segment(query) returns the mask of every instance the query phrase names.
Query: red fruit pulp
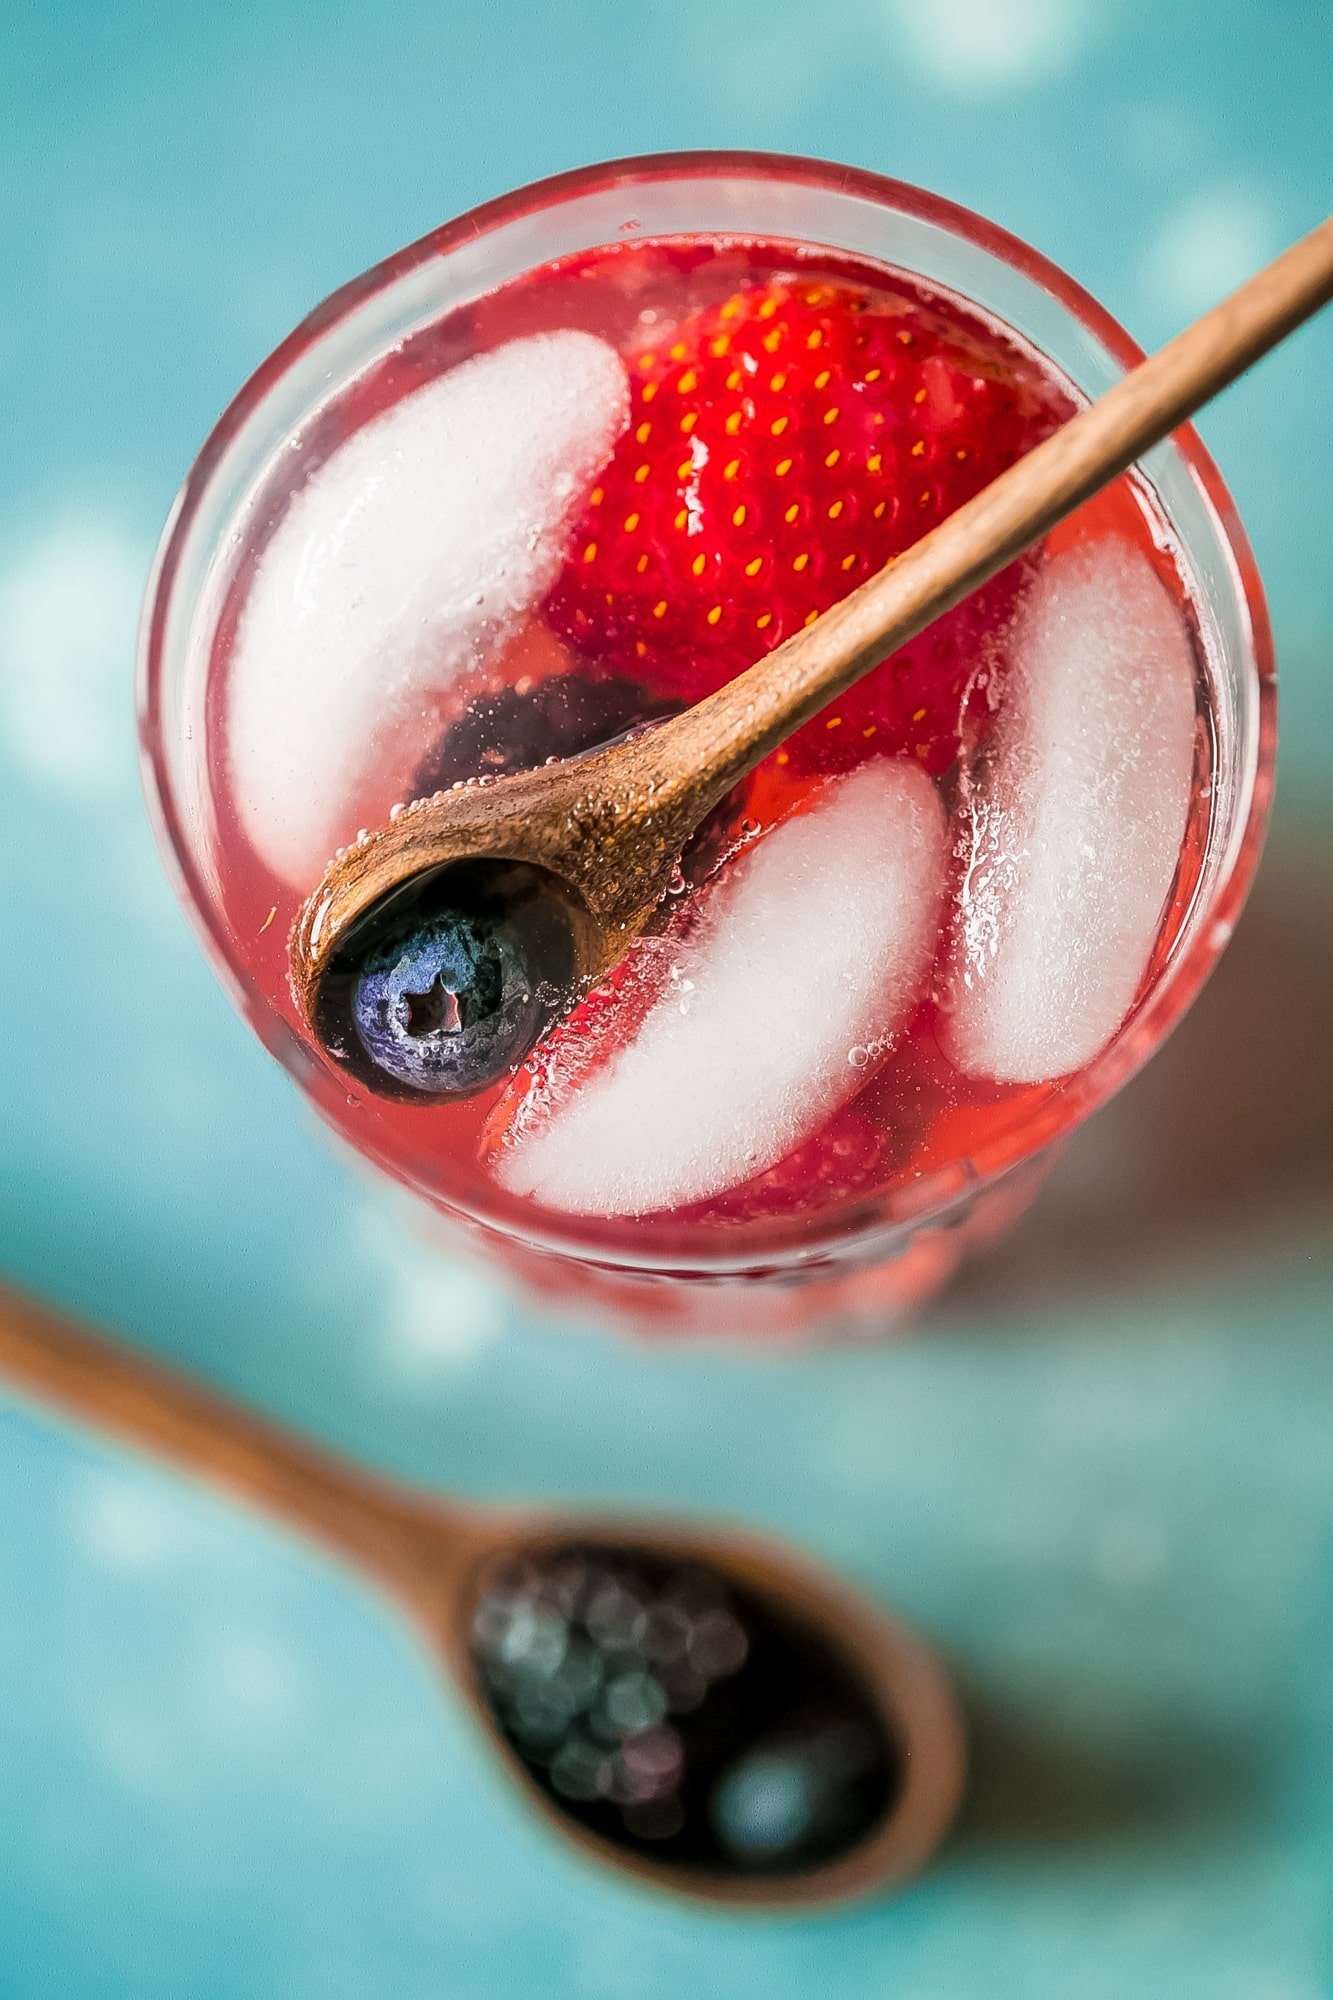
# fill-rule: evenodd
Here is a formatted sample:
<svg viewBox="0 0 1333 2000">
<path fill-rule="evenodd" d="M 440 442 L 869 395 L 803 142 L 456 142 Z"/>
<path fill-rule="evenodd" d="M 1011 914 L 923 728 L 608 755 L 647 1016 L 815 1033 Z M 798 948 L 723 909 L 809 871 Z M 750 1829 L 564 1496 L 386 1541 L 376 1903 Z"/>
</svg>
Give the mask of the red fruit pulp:
<svg viewBox="0 0 1333 2000">
<path fill-rule="evenodd" d="M 534 271 L 419 333 L 327 407 L 300 439 L 300 470 L 311 471 L 358 428 L 448 367 L 520 335 L 576 326 L 599 334 L 622 352 L 634 388 L 630 424 L 570 540 L 566 568 L 535 619 L 524 620 L 423 715 L 420 755 L 401 795 L 465 743 L 480 769 L 512 768 L 522 752 L 522 703 L 532 693 L 531 764 L 550 755 L 551 681 L 569 685 L 563 755 L 583 713 L 612 735 L 615 703 L 588 697 L 589 684 L 623 683 L 626 724 L 664 713 L 723 681 L 904 547 L 1051 429 L 1074 405 L 1069 385 L 1039 356 L 974 308 L 897 271 L 788 243 L 687 240 L 617 244 Z M 591 1222 L 540 1212 L 496 1186 L 487 1158 L 533 1074 L 464 1102 L 406 1105 L 378 1098 L 310 1053 L 287 986 L 286 941 L 307 885 L 280 883 L 246 843 L 232 804 L 225 738 L 226 682 L 237 617 L 264 541 L 294 486 L 291 465 L 282 465 L 256 508 L 213 639 L 210 706 L 219 896 L 252 975 L 286 1025 L 266 1033 L 331 1124 L 358 1150 L 447 1211 L 517 1236 L 671 1272 L 765 1260 L 780 1244 L 820 1242 L 930 1178 L 958 1186 L 1050 1139 L 1078 1115 L 1079 1079 L 1013 1087 L 959 1074 L 938 1044 L 940 979 L 933 979 L 890 1053 L 820 1132 L 754 1181 L 685 1211 Z M 884 754 L 915 756 L 950 802 L 958 751 L 983 731 L 1004 679 L 1009 618 L 1027 572 L 1019 564 L 873 673 L 766 762 L 684 863 L 686 896 L 736 837 L 772 828 L 832 772 Z M 1126 475 L 1057 531 L 1061 540 L 1118 536 L 1150 557 L 1192 626 L 1188 584 L 1148 489 Z M 1200 666 L 1199 781 L 1174 895 L 1149 978 L 1168 952 L 1188 908 L 1207 835 L 1208 705 Z M 504 743 L 488 757 L 475 725 L 487 706 L 504 717 Z M 363 801 L 341 801 L 338 840 L 350 840 L 363 822 Z M 608 1034 L 628 1032 L 610 1008 Z"/>
<path fill-rule="evenodd" d="M 737 290 L 632 357 L 630 424 L 590 496 L 547 612 L 573 647 L 596 660 L 639 657 L 659 684 L 691 702 L 710 692 L 813 619 L 917 540 L 1044 437 L 1071 411 L 1070 399 L 1022 356 L 907 289 L 773 281 Z M 994 644 L 1023 579 L 1017 564 L 858 684 L 833 711 L 843 731 L 808 725 L 788 745 L 801 768 L 851 769 L 872 740 L 877 752 L 914 755 L 932 772 L 947 769 L 957 756 L 969 711 L 985 715 Z"/>
</svg>

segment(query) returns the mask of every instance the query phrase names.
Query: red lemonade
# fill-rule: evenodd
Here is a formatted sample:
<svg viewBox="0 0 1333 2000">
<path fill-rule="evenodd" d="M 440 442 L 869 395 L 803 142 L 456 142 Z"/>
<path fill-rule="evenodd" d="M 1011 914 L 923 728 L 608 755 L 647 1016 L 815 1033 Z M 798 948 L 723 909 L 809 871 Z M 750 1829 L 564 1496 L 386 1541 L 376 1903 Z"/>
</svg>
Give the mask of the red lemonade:
<svg viewBox="0 0 1333 2000">
<path fill-rule="evenodd" d="M 407 332 L 313 402 L 243 493 L 190 629 L 203 739 L 192 770 L 212 916 L 259 1030 L 347 1142 L 481 1238 L 527 1279 L 647 1317 L 699 1319 L 680 1297 L 713 1287 L 712 1324 L 747 1324 L 746 1285 L 769 1293 L 755 1325 L 799 1326 L 795 1282 L 861 1283 L 859 1312 L 882 1311 L 934 1283 L 957 1249 L 920 1254 L 913 1221 L 965 1224 L 987 1179 L 1028 1160 L 1087 1112 L 1091 1087 L 1166 972 L 1195 909 L 1213 834 L 1218 721 L 1216 644 L 1188 555 L 1153 486 L 1129 473 L 789 739 L 713 813 L 686 850 L 657 924 L 593 991 L 530 992 L 536 1038 L 479 1089 L 457 1087 L 474 998 L 416 939 L 385 960 L 347 1018 L 354 1060 L 338 1065 L 314 1045 L 288 987 L 288 937 L 332 855 L 420 796 L 578 754 L 647 727 L 723 684 L 909 546 L 1081 406 L 1081 387 L 1014 328 L 936 279 L 816 243 L 723 232 L 647 236 L 633 229 L 500 282 Z M 1023 1185 L 991 1186 L 996 1227 Z"/>
</svg>

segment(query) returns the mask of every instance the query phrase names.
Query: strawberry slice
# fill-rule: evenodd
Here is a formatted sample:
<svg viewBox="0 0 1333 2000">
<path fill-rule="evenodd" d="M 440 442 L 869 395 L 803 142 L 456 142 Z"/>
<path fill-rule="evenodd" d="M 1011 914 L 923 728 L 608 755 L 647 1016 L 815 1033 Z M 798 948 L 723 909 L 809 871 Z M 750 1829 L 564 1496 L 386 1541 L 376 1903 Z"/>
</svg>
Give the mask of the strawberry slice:
<svg viewBox="0 0 1333 2000">
<path fill-rule="evenodd" d="M 807 623 L 923 535 L 1056 426 L 1071 407 L 1019 352 L 985 329 L 907 292 L 864 294 L 847 285 L 792 282 L 754 286 L 684 322 L 664 345 L 631 357 L 632 407 L 628 426 L 593 492 L 546 610 L 556 630 L 583 653 L 692 702 Z M 786 746 L 797 769 L 845 769 L 873 749 L 915 755 L 932 772 L 951 764 L 971 718 L 985 716 L 992 646 L 1024 577 L 1016 564 L 868 676 Z"/>
<path fill-rule="evenodd" d="M 831 1207 L 859 1196 L 868 1196 L 884 1183 L 893 1158 L 889 1136 L 853 1101 L 835 1114 L 821 1130 L 765 1173 L 699 1207 L 681 1212 L 679 1220 L 712 1219 L 743 1223 L 774 1218 L 789 1218 Z"/>
</svg>

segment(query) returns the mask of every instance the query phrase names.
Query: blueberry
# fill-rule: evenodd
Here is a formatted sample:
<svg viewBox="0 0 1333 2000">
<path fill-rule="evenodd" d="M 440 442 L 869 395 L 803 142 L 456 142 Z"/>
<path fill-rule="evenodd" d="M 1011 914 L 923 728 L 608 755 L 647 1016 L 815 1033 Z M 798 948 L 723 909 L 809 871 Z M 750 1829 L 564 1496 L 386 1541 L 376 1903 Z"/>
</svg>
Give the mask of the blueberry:
<svg viewBox="0 0 1333 2000">
<path fill-rule="evenodd" d="M 706 1563 L 673 1564 L 655 1551 L 627 1546 L 549 1545 L 517 1549 L 480 1575 L 473 1605 L 470 1658 L 492 1718 L 530 1779 L 561 1812 L 595 1836 L 666 1863 L 756 1877 L 797 1876 L 850 1852 L 894 1810 L 905 1774 L 901 1749 L 858 1665 L 828 1632 L 804 1624 L 777 1600 Z"/>
<path fill-rule="evenodd" d="M 444 730 L 415 774 L 414 792 L 423 796 L 480 773 L 498 776 L 535 768 L 550 758 L 569 758 L 616 739 L 634 727 L 678 711 L 680 702 L 654 696 L 647 686 L 622 676 L 598 679 L 577 671 L 478 695 Z"/>
<path fill-rule="evenodd" d="M 419 1102 L 472 1096 L 513 1072 L 544 1031 L 574 981 L 575 957 L 569 911 L 549 880 L 531 869 L 508 864 L 471 864 L 436 873 L 408 886 L 362 922 L 341 949 L 321 991 L 320 1029 L 330 1052 L 379 1094 Z"/>
<path fill-rule="evenodd" d="M 681 712 L 682 702 L 632 678 L 572 671 L 480 693 L 444 727 L 413 776 L 413 796 L 425 796 L 480 774 L 499 777 L 539 767 L 551 758 L 567 760 L 608 744 L 645 725 L 659 722 Z M 743 783 L 703 821 L 682 856 L 682 869 L 690 883 L 701 881 L 736 842 L 746 805 L 747 787 Z"/>
<path fill-rule="evenodd" d="M 361 1043 L 374 1064 L 398 1082 L 432 1096 L 457 1095 L 499 1075 L 526 1052 L 535 1036 L 540 1006 L 513 945 L 473 919 L 451 911 L 399 931 L 369 958 L 353 991 L 353 1019 Z"/>
</svg>

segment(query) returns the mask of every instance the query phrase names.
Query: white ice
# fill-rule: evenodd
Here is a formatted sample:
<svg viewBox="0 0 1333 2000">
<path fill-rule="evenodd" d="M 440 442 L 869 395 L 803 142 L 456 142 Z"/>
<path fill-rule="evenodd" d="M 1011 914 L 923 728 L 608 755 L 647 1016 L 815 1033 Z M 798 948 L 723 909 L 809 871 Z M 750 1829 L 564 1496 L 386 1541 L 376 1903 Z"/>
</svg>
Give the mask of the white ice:
<svg viewBox="0 0 1333 2000">
<path fill-rule="evenodd" d="M 748 1180 L 788 1154 L 859 1088 L 921 989 L 936 936 L 946 861 L 945 818 L 933 787 L 917 766 L 876 761 L 830 786 L 812 809 L 781 824 L 701 896 L 698 925 L 672 954 L 671 972 L 633 1039 L 568 1095 L 558 1093 L 519 1131 L 496 1165 L 502 1184 L 555 1210 L 622 1216 L 693 1203 Z"/>
<path fill-rule="evenodd" d="M 1068 1075 L 1094 1058 L 1120 1028 L 1147 967 L 1178 862 L 1191 795 L 1195 729 L 1195 658 L 1183 617 L 1145 555 L 1114 540 L 1064 550 L 1045 563 L 1019 615 L 1011 673 L 987 766 L 961 821 L 967 872 L 955 916 L 954 1006 L 944 1034 L 951 1058 L 965 1071 L 1007 1082 L 1036 1082 Z"/>
<path fill-rule="evenodd" d="M 542 598 L 558 573 L 569 523 L 628 417 L 628 392 L 622 364 L 611 346 L 584 332 L 562 331 L 514 341 L 422 387 L 349 438 L 299 491 L 260 558 L 240 624 L 231 667 L 229 722 L 231 774 L 243 827 L 267 865 L 298 889 L 309 890 L 337 846 L 396 802 L 424 753 L 423 726 L 434 698 L 496 648 L 518 617 Z"/>
</svg>

